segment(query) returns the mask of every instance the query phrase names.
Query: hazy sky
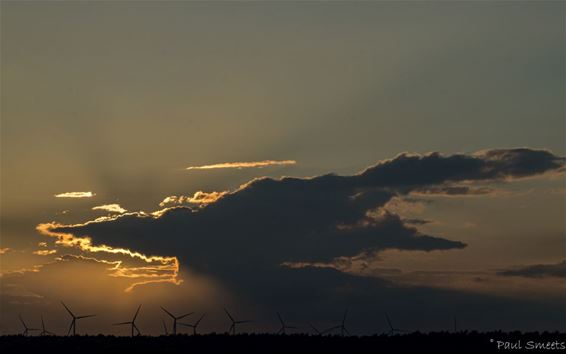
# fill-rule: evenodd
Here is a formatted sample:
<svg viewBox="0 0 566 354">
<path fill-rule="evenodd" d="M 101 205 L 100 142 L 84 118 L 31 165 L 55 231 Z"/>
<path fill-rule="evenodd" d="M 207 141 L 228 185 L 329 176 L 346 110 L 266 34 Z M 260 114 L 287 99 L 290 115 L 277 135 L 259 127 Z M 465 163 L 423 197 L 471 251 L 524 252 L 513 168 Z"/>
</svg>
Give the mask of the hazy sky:
<svg viewBox="0 0 566 354">
<path fill-rule="evenodd" d="M 76 2 L 2 1 L 0 5 L 1 220 L 1 329 L 4 334 L 19 331 L 18 312 L 35 324 L 43 311 L 58 332 L 66 332 L 67 316 L 58 301 L 64 300 L 83 311 L 99 310 L 100 316 L 83 325 L 88 332 L 122 333 L 106 325 L 127 316 L 143 301 L 141 331 L 159 333 L 160 304 L 180 311 L 211 311 L 207 330 L 225 331 L 226 321 L 219 309 L 226 305 L 258 321 L 253 330 L 269 330 L 276 325 L 275 311 L 283 311 L 290 320 L 331 325 L 347 306 L 351 312 L 351 329 L 363 334 L 387 329 L 380 313 L 389 311 L 402 328 L 427 330 L 449 328 L 455 315 L 471 328 L 566 329 L 566 262 L 566 183 L 563 158 L 566 154 L 565 96 L 566 6 L 561 1 L 363 2 L 229 2 L 139 1 Z M 261 162 L 220 168 L 186 168 L 236 162 Z M 367 182 L 359 172 L 381 162 Z M 54 197 L 69 192 L 92 192 L 82 198 Z M 353 177 L 303 179 L 330 173 Z M 395 157 L 404 152 L 419 154 L 419 158 Z M 262 176 L 274 178 L 240 186 Z M 148 282 L 125 292 L 136 281 Z M 286 175 L 301 179 L 278 181 Z"/>
</svg>

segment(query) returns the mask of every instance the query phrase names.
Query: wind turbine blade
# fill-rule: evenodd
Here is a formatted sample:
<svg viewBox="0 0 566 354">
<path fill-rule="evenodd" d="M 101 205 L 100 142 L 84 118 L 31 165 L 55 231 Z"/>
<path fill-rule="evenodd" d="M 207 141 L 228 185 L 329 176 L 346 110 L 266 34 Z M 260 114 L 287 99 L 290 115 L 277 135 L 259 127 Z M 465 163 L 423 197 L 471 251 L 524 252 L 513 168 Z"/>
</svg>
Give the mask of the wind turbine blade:
<svg viewBox="0 0 566 354">
<path fill-rule="evenodd" d="M 114 326 L 123 325 L 132 324 L 132 322 L 120 322 L 122 323 L 117 323 L 111 324 Z"/>
<path fill-rule="evenodd" d="M 162 322 L 164 330 L 165 335 L 168 335 L 168 332 L 167 327 L 165 323 L 166 322 L 162 320 Z"/>
<path fill-rule="evenodd" d="M 311 328 L 318 334 L 321 334 L 321 332 L 315 327 L 310 323 L 308 323 Z"/>
<path fill-rule="evenodd" d="M 391 330 L 395 330 L 394 329 L 392 325 L 389 317 L 387 313 L 385 313 L 385 316 L 388 324 Z"/>
<path fill-rule="evenodd" d="M 234 319 L 233 318 L 226 308 L 224 308 L 224 310 L 227 315 L 232 322 L 234 322 Z"/>
<path fill-rule="evenodd" d="M 140 304 L 133 318 L 132 323 L 135 322 L 136 319 L 140 310 L 142 305 Z"/>
<path fill-rule="evenodd" d="M 277 334 L 281 334 L 284 330 L 283 326 L 277 333 Z"/>
<path fill-rule="evenodd" d="M 343 330 L 349 335 L 350 335 L 350 333 L 344 326 Z"/>
<path fill-rule="evenodd" d="M 340 326 L 335 326 L 330 328 L 329 328 L 323 331 L 322 334 L 324 334 L 328 333 L 332 331 L 340 328 Z"/>
<path fill-rule="evenodd" d="M 280 316 L 279 312 L 276 312 L 280 322 L 282 326 L 284 326 L 284 322 L 281 316 Z"/>
<path fill-rule="evenodd" d="M 71 330 L 73 328 L 74 322 L 74 318 L 70 325 L 67 333 L 67 337 L 69 334 L 70 336 Z"/>
<path fill-rule="evenodd" d="M 43 317 L 41 314 L 41 322 L 43 331 L 45 331 L 45 326 Z"/>
<path fill-rule="evenodd" d="M 175 316 L 165 309 L 164 307 L 160 306 L 162 310 L 168 314 L 168 315 L 174 319 L 175 319 Z"/>
<path fill-rule="evenodd" d="M 195 312 L 192 312 L 185 314 L 176 318 L 178 320 L 193 314 Z"/>
<path fill-rule="evenodd" d="M 76 317 L 76 319 L 81 319 L 85 318 L 94 317 L 97 315 L 93 314 L 92 315 L 88 315 L 80 316 Z"/>
<path fill-rule="evenodd" d="M 251 320 L 244 320 L 240 321 L 235 321 L 236 324 L 250 323 L 254 321 Z"/>
<path fill-rule="evenodd" d="M 75 316 L 71 311 L 64 303 L 62 300 L 61 303 L 72 317 L 74 318 Z"/>
<path fill-rule="evenodd" d="M 19 317 L 19 318 L 21 322 L 25 329 L 27 329 L 27 327 L 20 314 Z"/>
<path fill-rule="evenodd" d="M 235 325 L 233 322 L 232 325 L 230 327 L 228 332 L 230 333 L 235 327 Z"/>
<path fill-rule="evenodd" d="M 348 311 L 347 309 L 346 309 L 343 317 L 342 324 L 346 323 L 345 322 Z"/>
<path fill-rule="evenodd" d="M 203 313 L 199 319 L 195 324 L 194 327 L 198 326 L 201 321 L 206 315 L 206 313 Z"/>
</svg>

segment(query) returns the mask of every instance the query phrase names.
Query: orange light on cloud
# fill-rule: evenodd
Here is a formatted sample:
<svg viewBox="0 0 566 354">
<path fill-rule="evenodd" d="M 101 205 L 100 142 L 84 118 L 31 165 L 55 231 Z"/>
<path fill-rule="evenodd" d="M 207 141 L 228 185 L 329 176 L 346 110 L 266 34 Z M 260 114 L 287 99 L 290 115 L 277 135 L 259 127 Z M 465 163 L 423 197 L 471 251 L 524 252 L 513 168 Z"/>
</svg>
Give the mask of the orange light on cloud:
<svg viewBox="0 0 566 354">
<path fill-rule="evenodd" d="M 89 198 L 95 196 L 96 194 L 90 191 L 86 191 L 88 192 L 67 192 L 54 195 L 57 198 Z"/>
<path fill-rule="evenodd" d="M 45 256 L 57 253 L 57 250 L 37 250 L 33 252 L 33 254 L 43 256 Z"/>
<path fill-rule="evenodd" d="M 198 166 L 190 166 L 185 169 L 188 170 L 196 170 L 219 169 L 234 168 L 238 169 L 247 168 L 258 168 L 277 165 L 291 165 L 296 164 L 296 160 L 263 160 L 265 161 L 245 162 L 228 162 L 208 165 Z"/>
<path fill-rule="evenodd" d="M 92 210 L 100 210 L 117 213 L 123 213 L 127 212 L 127 210 L 123 208 L 118 204 L 105 204 L 107 205 L 102 205 L 93 207 Z"/>
<path fill-rule="evenodd" d="M 169 196 L 164 199 L 159 205 L 159 206 L 163 207 L 167 205 L 176 204 L 183 204 L 185 203 L 198 204 L 203 206 L 209 204 L 214 203 L 228 193 L 227 191 L 219 192 L 214 191 L 210 192 L 196 191 L 193 196 Z"/>
<path fill-rule="evenodd" d="M 117 255 L 122 255 L 148 263 L 150 267 L 130 267 L 123 265 L 123 261 L 109 261 L 102 259 L 96 259 L 97 261 L 115 265 L 112 269 L 114 271 L 110 276 L 138 279 L 146 279 L 135 282 L 125 289 L 127 293 L 137 286 L 145 284 L 166 282 L 178 285 L 183 281 L 178 279 L 179 271 L 179 262 L 176 257 L 150 256 L 123 248 L 116 248 L 105 245 L 93 245 L 90 237 L 77 237 L 70 233 L 52 231 L 57 228 L 81 226 L 81 224 L 73 225 L 65 225 L 53 222 L 40 224 L 35 228 L 43 235 L 56 238 L 56 244 L 68 247 L 76 247 L 83 251 L 93 253 L 107 253 Z"/>
</svg>

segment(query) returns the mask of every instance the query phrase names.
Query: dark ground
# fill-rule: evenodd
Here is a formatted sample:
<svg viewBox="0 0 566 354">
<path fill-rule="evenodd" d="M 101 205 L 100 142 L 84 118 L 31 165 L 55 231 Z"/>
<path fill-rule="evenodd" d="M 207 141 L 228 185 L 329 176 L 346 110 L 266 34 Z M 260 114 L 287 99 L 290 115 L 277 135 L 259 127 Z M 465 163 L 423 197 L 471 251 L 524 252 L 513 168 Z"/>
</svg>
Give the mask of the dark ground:
<svg viewBox="0 0 566 354">
<path fill-rule="evenodd" d="M 222 334 L 163 336 L 156 337 L 142 336 L 138 337 L 90 336 L 64 337 L 56 336 L 46 337 L 0 336 L 0 352 L 5 353 L 138 353 L 339 353 L 343 354 L 356 353 L 403 353 L 407 352 L 448 353 L 454 354 L 469 353 L 566 353 L 566 333 L 553 333 L 489 332 L 485 333 L 471 332 L 450 333 L 438 332 L 425 334 L 417 333 L 389 336 L 384 334 L 364 337 L 317 336 L 302 334 L 284 335 L 262 334 L 245 334 L 230 336 Z M 536 344 L 546 346 L 542 349 L 530 348 Z M 505 348 L 503 342 L 507 342 L 516 348 Z"/>
</svg>

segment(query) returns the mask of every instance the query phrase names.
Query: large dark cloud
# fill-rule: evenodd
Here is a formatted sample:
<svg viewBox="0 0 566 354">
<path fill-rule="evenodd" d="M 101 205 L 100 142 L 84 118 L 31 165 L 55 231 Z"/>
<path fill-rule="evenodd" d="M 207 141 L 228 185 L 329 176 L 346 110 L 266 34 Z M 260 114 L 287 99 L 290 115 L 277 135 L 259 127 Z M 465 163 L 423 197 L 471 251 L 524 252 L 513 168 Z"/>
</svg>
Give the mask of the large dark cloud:
<svg viewBox="0 0 566 354">
<path fill-rule="evenodd" d="M 504 270 L 498 273 L 499 275 L 506 276 L 516 276 L 534 278 L 553 277 L 566 278 L 566 260 L 555 264 L 541 264 L 524 266 L 513 269 Z"/>
<path fill-rule="evenodd" d="M 491 180 L 526 177 L 561 169 L 565 163 L 565 158 L 556 156 L 545 150 L 535 150 L 527 148 L 517 148 L 515 149 L 496 149 L 483 151 L 473 155 L 457 154 L 449 156 L 445 156 L 439 153 L 433 153 L 426 155 L 416 155 L 402 154 L 391 160 L 382 162 L 362 172 L 358 177 L 367 185 L 379 185 L 393 187 L 405 190 L 430 185 L 437 185 L 448 182 L 473 181 Z"/>
<path fill-rule="evenodd" d="M 372 296 L 391 286 L 371 278 L 360 282 L 358 278 L 321 270 L 287 269 L 280 264 L 287 262 L 309 262 L 330 261 L 337 257 L 350 256 L 387 249 L 420 250 L 448 250 L 466 247 L 464 243 L 421 233 L 409 222 L 396 215 L 381 208 L 394 197 L 424 188 L 468 181 L 486 181 L 527 177 L 558 170 L 564 166 L 564 160 L 547 151 L 523 149 L 491 150 L 471 155 L 461 154 L 446 156 L 436 153 L 421 155 L 402 154 L 393 159 L 381 162 L 356 175 L 348 176 L 326 175 L 310 178 L 256 179 L 209 205 L 197 210 L 181 207 L 169 209 L 158 217 L 138 214 L 120 216 L 113 220 L 59 228 L 53 231 L 69 232 L 79 236 L 88 235 L 97 243 L 131 248 L 150 254 L 165 254 L 179 257 L 182 265 L 217 278 L 240 294 L 265 306 L 275 301 L 280 306 L 291 303 L 304 308 L 317 304 L 335 302 L 345 292 L 353 295 L 352 302 L 359 297 L 369 304 L 371 300 L 363 290 L 377 287 Z M 416 291 L 409 296 L 417 296 L 422 292 Z"/>
<path fill-rule="evenodd" d="M 325 175 L 313 178 L 256 179 L 197 212 L 187 208 L 172 209 L 157 218 L 137 215 L 124 216 L 112 221 L 92 223 L 82 226 L 63 228 L 59 230 L 93 237 L 94 241 L 117 246 L 133 247 L 148 252 L 161 252 L 178 255 L 189 266 L 222 272 L 222 267 L 232 268 L 249 264 L 265 266 L 277 266 L 282 262 L 305 261 L 328 261 L 340 256 L 352 256 L 362 252 L 392 248 L 418 250 L 436 250 L 465 247 L 463 243 L 422 234 L 394 214 L 367 215 L 369 211 L 382 207 L 394 196 L 422 188 L 452 182 L 487 180 L 525 177 L 559 169 L 564 165 L 564 160 L 547 151 L 522 148 L 506 150 L 490 150 L 472 155 L 461 154 L 446 156 L 436 153 L 425 155 L 400 155 L 393 159 L 381 162 L 357 175 L 349 176 Z"/>
</svg>

